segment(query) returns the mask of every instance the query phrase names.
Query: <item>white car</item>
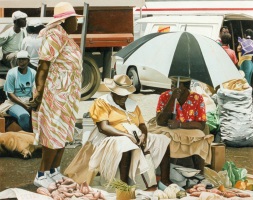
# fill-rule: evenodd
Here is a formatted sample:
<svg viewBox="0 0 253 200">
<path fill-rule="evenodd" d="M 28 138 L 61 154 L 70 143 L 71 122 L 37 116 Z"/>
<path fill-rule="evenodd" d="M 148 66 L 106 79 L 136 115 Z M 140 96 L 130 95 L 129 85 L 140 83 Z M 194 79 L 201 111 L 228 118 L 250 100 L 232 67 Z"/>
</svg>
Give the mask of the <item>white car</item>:
<svg viewBox="0 0 253 200">
<path fill-rule="evenodd" d="M 171 87 L 171 81 L 170 79 L 159 72 L 155 70 L 148 67 L 142 66 L 131 66 L 133 65 L 128 66 L 124 64 L 122 59 L 118 57 L 116 57 L 116 65 L 115 63 L 116 70 L 116 74 L 124 74 L 128 75 L 133 82 L 133 84 L 136 88 L 136 92 L 140 92 L 142 86 L 146 86 L 150 87 L 161 88 L 170 89 Z"/>
</svg>

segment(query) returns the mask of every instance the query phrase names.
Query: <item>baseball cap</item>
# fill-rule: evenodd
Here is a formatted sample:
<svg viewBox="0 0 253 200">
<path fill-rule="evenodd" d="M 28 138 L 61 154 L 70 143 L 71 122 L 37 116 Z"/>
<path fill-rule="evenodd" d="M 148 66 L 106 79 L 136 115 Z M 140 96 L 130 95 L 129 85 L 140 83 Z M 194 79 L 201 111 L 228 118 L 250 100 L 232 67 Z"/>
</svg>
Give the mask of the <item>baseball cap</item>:
<svg viewBox="0 0 253 200">
<path fill-rule="evenodd" d="M 29 23 L 26 25 L 36 27 L 43 25 L 42 21 L 38 19 L 33 19 L 27 22 Z"/>
<path fill-rule="evenodd" d="M 26 58 L 30 59 L 29 53 L 27 51 L 23 50 L 19 51 L 17 54 L 17 58 Z"/>
<path fill-rule="evenodd" d="M 27 18 L 27 14 L 23 12 L 19 11 L 15 11 L 12 15 L 12 19 L 15 20 L 23 18 Z"/>
</svg>

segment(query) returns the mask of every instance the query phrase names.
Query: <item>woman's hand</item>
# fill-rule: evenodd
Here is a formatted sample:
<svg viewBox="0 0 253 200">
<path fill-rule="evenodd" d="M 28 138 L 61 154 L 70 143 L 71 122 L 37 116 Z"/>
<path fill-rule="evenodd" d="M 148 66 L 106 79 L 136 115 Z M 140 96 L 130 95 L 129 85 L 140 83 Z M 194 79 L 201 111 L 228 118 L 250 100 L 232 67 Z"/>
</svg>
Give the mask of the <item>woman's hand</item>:
<svg viewBox="0 0 253 200">
<path fill-rule="evenodd" d="M 37 109 L 39 107 L 42 100 L 42 96 L 37 92 L 35 92 L 33 96 L 33 99 L 29 101 L 31 107 L 35 109 Z"/>
<path fill-rule="evenodd" d="M 175 120 L 168 120 L 168 127 L 171 129 L 175 129 L 180 128 L 180 123 L 182 122 Z"/>
<path fill-rule="evenodd" d="M 125 135 L 135 144 L 137 144 L 137 141 L 133 135 L 129 134 Z"/>
<path fill-rule="evenodd" d="M 180 88 L 176 88 L 173 90 L 172 97 L 176 99 L 176 98 L 179 99 L 181 95 L 181 89 Z"/>
<path fill-rule="evenodd" d="M 140 146 L 144 146 L 145 147 L 146 146 L 147 136 L 146 134 L 142 134 L 139 138 L 140 141 L 139 141 L 138 145 Z"/>
</svg>

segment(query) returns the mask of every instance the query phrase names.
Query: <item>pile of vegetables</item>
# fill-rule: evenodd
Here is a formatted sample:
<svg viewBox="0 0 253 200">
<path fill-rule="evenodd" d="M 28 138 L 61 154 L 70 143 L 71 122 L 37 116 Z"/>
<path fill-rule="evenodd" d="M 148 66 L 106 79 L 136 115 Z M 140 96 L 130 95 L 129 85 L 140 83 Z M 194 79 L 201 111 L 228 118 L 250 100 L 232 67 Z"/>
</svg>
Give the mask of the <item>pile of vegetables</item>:
<svg viewBox="0 0 253 200">
<path fill-rule="evenodd" d="M 184 197 L 188 195 L 186 193 L 185 191 L 181 191 L 179 186 L 176 184 L 170 184 L 164 191 L 160 190 L 156 190 L 153 195 L 153 197 L 158 197 L 158 199 L 174 199 L 179 198 L 179 199 Z"/>
<path fill-rule="evenodd" d="M 105 198 L 101 191 L 96 190 L 92 188 L 85 182 L 80 185 L 73 180 L 74 179 L 64 177 L 63 179 L 58 181 L 54 183 L 51 183 L 48 188 L 40 187 L 37 189 L 37 193 L 51 197 L 55 200 L 69 200 L 73 197 L 84 200 L 105 200 Z"/>
<path fill-rule="evenodd" d="M 204 192 L 214 193 L 227 198 L 235 197 L 239 197 L 243 198 L 250 197 L 250 195 L 246 193 L 241 192 L 240 190 L 232 189 L 225 189 L 224 186 L 220 186 L 217 190 L 217 188 L 210 189 L 206 189 L 206 185 L 204 184 L 198 184 L 187 190 L 188 193 L 190 193 L 190 196 L 200 197 L 201 193 Z"/>
<path fill-rule="evenodd" d="M 126 200 L 135 199 L 135 191 L 136 187 L 135 185 L 131 186 L 120 180 L 116 179 L 115 179 L 109 183 L 108 186 L 115 189 L 116 191 L 116 199 L 119 200 Z"/>
</svg>

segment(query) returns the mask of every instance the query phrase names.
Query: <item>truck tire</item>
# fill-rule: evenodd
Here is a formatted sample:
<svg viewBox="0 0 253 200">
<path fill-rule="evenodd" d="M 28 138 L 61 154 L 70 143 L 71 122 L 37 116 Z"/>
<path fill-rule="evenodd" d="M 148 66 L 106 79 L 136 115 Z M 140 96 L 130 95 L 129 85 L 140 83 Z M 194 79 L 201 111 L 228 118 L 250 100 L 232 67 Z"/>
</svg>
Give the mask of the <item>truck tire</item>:
<svg viewBox="0 0 253 200">
<path fill-rule="evenodd" d="M 127 73 L 127 76 L 132 80 L 133 84 L 134 85 L 136 89 L 135 93 L 139 93 L 141 89 L 141 86 L 137 72 L 134 68 L 130 68 Z"/>
<path fill-rule="evenodd" d="M 83 59 L 83 64 L 82 79 L 81 98 L 81 100 L 86 100 L 90 98 L 96 93 L 98 88 L 100 85 L 101 81 L 101 77 L 99 69 L 95 61 L 92 59 L 86 56 Z"/>
</svg>

